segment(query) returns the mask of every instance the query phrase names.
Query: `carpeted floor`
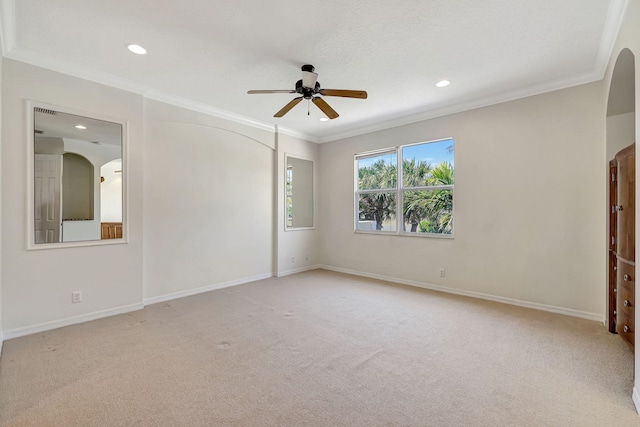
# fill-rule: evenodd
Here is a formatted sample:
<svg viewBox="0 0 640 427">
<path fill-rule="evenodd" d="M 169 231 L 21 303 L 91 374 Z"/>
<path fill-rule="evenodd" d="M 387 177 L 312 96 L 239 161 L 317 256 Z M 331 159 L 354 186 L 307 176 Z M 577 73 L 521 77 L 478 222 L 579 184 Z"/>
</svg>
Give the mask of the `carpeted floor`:
<svg viewBox="0 0 640 427">
<path fill-rule="evenodd" d="M 5 426 L 529 426 L 640 426 L 631 398 L 633 369 L 633 353 L 622 340 L 595 322 L 501 304 L 423 290 L 320 270 L 281 278 L 274 278 L 149 306 L 143 310 L 6 341 L 0 363 L 0 423 Z"/>
</svg>

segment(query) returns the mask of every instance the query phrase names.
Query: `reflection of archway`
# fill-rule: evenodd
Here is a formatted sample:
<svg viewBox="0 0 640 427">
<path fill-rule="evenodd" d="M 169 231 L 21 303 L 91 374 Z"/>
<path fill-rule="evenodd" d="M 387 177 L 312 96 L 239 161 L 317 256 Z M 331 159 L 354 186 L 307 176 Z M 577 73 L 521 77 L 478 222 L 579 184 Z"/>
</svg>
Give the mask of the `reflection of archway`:
<svg viewBox="0 0 640 427">
<path fill-rule="evenodd" d="M 617 331 L 626 339 L 632 341 L 634 333 L 626 333 L 628 327 L 635 331 L 633 314 L 626 311 L 628 300 L 621 305 L 620 295 L 626 295 L 626 285 L 635 288 L 635 282 L 625 283 L 618 280 L 619 272 L 628 269 L 632 272 L 631 276 L 635 278 L 634 266 L 635 258 L 635 150 L 631 145 L 635 143 L 635 57 L 629 49 L 623 49 L 618 56 L 613 70 L 607 105 L 606 130 L 606 151 L 609 162 L 608 194 L 609 192 L 608 237 L 609 258 L 608 279 L 607 323 L 611 332 Z M 630 305 L 635 306 L 634 300 Z"/>
<path fill-rule="evenodd" d="M 63 221 L 70 220 L 92 220 L 94 217 L 94 167 L 92 163 L 83 156 L 75 153 L 63 153 L 62 204 L 62 217 Z"/>
</svg>

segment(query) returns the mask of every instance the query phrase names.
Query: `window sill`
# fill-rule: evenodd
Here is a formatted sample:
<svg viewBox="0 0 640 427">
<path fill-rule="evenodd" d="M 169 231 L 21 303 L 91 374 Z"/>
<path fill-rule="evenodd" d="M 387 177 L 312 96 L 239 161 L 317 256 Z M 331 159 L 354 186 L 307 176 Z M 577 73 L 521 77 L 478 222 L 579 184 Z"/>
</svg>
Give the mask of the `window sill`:
<svg viewBox="0 0 640 427">
<path fill-rule="evenodd" d="M 455 235 L 451 234 L 444 234 L 422 233 L 398 232 L 371 231 L 361 230 L 354 230 L 355 235 L 356 234 L 376 235 L 389 236 L 410 237 L 427 238 L 444 239 L 453 240 Z"/>
</svg>

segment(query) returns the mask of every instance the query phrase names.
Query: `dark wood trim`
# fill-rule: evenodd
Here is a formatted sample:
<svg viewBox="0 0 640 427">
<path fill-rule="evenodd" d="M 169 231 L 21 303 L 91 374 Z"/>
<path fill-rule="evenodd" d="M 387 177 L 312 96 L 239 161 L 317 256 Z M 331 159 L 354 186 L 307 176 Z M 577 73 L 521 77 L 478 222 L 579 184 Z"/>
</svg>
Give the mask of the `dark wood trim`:
<svg viewBox="0 0 640 427">
<path fill-rule="evenodd" d="M 617 153 L 615 157 L 615 161 L 628 156 L 635 154 L 635 143 L 634 143 L 627 147 L 626 147 Z"/>
<path fill-rule="evenodd" d="M 616 216 L 614 211 L 617 201 L 617 191 L 615 183 L 615 178 L 617 171 L 617 161 L 612 159 L 609 163 L 609 232 L 608 243 L 609 247 L 608 270 L 608 330 L 612 333 L 616 333 L 616 314 L 617 296 L 616 292 L 617 268 L 617 264 L 615 238 L 617 226 Z"/>
</svg>

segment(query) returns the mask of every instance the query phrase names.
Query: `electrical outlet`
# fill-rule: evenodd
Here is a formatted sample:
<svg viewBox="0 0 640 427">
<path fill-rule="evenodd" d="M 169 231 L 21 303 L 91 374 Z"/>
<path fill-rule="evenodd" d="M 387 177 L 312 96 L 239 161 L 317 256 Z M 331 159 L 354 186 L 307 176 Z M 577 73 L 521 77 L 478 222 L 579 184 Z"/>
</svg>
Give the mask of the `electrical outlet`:
<svg viewBox="0 0 640 427">
<path fill-rule="evenodd" d="M 445 270 L 446 269 L 442 268 L 440 270 L 440 277 L 445 277 Z"/>
<path fill-rule="evenodd" d="M 293 264 L 295 261 L 295 256 L 291 256 L 290 258 L 290 262 Z"/>
<path fill-rule="evenodd" d="M 72 292 L 72 303 L 80 303 L 82 300 L 82 295 L 81 291 L 74 291 L 76 292 Z"/>
</svg>

